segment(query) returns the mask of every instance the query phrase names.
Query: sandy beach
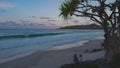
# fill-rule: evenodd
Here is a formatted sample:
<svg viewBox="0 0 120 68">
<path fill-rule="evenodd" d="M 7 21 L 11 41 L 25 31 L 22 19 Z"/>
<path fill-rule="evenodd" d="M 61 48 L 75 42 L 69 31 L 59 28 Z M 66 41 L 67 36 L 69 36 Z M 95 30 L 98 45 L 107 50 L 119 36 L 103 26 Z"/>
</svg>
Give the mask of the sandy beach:
<svg viewBox="0 0 120 68">
<path fill-rule="evenodd" d="M 73 63 L 73 56 L 75 53 L 78 54 L 82 54 L 83 56 L 83 61 L 89 60 L 93 60 L 98 59 L 104 57 L 104 51 L 101 51 L 90 53 L 89 52 L 95 49 L 100 49 L 102 48 L 101 45 L 102 40 L 89 40 L 88 42 L 84 42 L 82 46 L 80 42 L 71 44 L 64 45 L 66 46 L 65 48 L 61 46 L 52 48 L 47 50 L 48 51 L 41 52 L 39 51 L 30 55 L 22 57 L 22 58 L 15 59 L 4 63 L 0 63 L 0 68 L 60 68 L 61 65 L 66 64 Z M 87 50 L 89 51 L 85 53 L 86 50 Z M 72 46 L 75 45 L 75 47 Z"/>
</svg>

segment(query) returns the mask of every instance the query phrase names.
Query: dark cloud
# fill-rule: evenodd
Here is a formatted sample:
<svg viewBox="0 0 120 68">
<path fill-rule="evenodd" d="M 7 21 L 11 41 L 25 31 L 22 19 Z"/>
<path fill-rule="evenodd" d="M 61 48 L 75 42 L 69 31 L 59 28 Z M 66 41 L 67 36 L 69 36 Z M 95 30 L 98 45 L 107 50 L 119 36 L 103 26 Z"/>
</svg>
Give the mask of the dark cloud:
<svg viewBox="0 0 120 68">
<path fill-rule="evenodd" d="M 56 24 L 50 23 L 48 23 L 49 25 L 56 26 Z"/>
<path fill-rule="evenodd" d="M 30 22 L 32 21 L 22 20 L 18 20 L 23 23 Z"/>
<path fill-rule="evenodd" d="M 56 22 L 58 20 L 48 20 L 48 22 Z"/>
<path fill-rule="evenodd" d="M 49 17 L 40 17 L 40 19 L 52 19 Z"/>
<path fill-rule="evenodd" d="M 29 16 L 32 18 L 38 18 L 35 16 Z"/>
<path fill-rule="evenodd" d="M 40 17 L 34 16 L 30 16 L 31 18 L 40 19 L 47 19 L 48 20 L 52 18 L 48 17 Z"/>
</svg>

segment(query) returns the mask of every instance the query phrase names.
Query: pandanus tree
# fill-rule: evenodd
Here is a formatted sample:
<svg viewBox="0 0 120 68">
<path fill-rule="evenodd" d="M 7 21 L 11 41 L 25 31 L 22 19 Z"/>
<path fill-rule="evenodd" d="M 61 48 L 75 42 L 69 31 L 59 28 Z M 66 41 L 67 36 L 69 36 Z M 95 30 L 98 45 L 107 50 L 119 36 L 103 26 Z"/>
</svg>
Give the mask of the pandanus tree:
<svg viewBox="0 0 120 68">
<path fill-rule="evenodd" d="M 66 0 L 61 4 L 60 11 L 60 16 L 62 16 L 62 18 L 67 19 L 65 20 L 70 19 L 68 18 L 72 16 L 81 17 L 86 17 L 95 22 L 99 24 L 103 29 L 105 34 L 104 35 L 105 38 L 103 43 L 101 44 L 104 48 L 105 54 L 105 59 L 109 61 L 109 60 L 113 59 L 111 58 L 118 54 L 120 54 L 120 0 Z"/>
</svg>

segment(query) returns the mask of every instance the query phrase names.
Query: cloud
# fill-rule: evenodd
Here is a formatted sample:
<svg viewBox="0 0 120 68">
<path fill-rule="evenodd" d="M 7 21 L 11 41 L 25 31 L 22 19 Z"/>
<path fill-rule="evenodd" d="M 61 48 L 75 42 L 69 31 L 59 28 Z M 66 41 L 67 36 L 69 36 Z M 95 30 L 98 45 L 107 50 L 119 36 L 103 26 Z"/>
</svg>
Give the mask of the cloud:
<svg viewBox="0 0 120 68">
<path fill-rule="evenodd" d="M 80 22 L 77 20 L 72 21 L 76 24 Z"/>
<path fill-rule="evenodd" d="M 38 19 L 43 19 L 48 20 L 52 18 L 48 17 L 40 17 L 34 16 L 30 16 L 31 18 Z"/>
<path fill-rule="evenodd" d="M 0 29 L 54 29 L 56 27 L 49 26 L 43 23 L 44 24 L 34 22 L 30 22 L 28 23 L 25 21 L 21 22 L 23 21 L 12 21 L 8 20 L 10 21 L 0 22 Z"/>
<path fill-rule="evenodd" d="M 19 20 L 19 22 L 26 23 L 28 23 L 32 21 L 24 20 Z"/>
<path fill-rule="evenodd" d="M 14 6 L 12 4 L 0 2 L 0 9 L 4 9 L 13 8 Z"/>
<path fill-rule="evenodd" d="M 48 20 L 48 22 L 56 22 L 58 20 Z"/>
<path fill-rule="evenodd" d="M 50 19 L 50 17 L 40 17 L 40 19 Z"/>
</svg>

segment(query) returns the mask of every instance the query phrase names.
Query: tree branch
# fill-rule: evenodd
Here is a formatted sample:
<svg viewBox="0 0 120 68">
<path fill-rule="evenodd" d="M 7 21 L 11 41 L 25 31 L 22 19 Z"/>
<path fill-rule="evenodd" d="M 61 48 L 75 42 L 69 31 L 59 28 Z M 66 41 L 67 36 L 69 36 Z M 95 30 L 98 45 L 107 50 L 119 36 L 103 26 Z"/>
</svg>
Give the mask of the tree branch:
<svg viewBox="0 0 120 68">
<path fill-rule="evenodd" d="M 95 14 L 82 11 L 76 10 L 74 11 L 78 12 L 82 14 L 95 16 L 99 17 L 99 15 Z"/>
<path fill-rule="evenodd" d="M 91 18 L 91 20 L 96 22 L 100 24 L 102 27 L 103 25 L 103 23 L 93 16 L 91 16 L 90 20 Z"/>
</svg>

